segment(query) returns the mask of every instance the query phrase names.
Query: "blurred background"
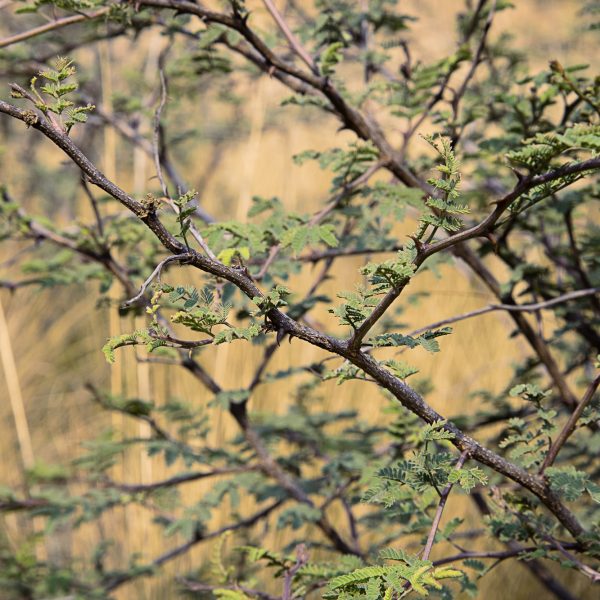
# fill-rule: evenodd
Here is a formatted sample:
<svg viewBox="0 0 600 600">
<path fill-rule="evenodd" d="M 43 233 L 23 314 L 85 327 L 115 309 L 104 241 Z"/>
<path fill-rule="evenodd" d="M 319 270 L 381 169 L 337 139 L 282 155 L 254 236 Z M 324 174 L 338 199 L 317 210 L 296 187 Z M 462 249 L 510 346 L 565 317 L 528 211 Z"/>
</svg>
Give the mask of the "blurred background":
<svg viewBox="0 0 600 600">
<path fill-rule="evenodd" d="M 201 406 L 211 396 L 185 371 L 137 361 L 133 351 L 121 351 L 116 364 L 108 367 L 100 350 L 107 336 L 144 326 L 144 317 L 120 317 L 114 307 L 98 303 L 98 283 L 74 284 L 49 288 L 29 286 L 12 290 L 0 286 L 0 454 L 0 485 L 23 486 L 26 470 L 67 463 L 82 452 L 82 443 L 110 428 L 147 436 L 143 426 L 126 417 L 112 417 L 91 401 L 86 383 L 124 395 L 149 399 L 159 405 L 169 398 L 181 398 Z M 173 74 L 165 124 L 172 144 L 172 159 L 182 178 L 198 192 L 202 207 L 217 218 L 245 219 L 252 196 L 279 197 L 287 208 L 303 213 L 317 210 L 327 199 L 331 176 L 313 164 L 296 165 L 291 157 L 306 149 L 323 150 L 353 138 L 323 116 L 280 104 L 290 94 L 275 80 L 238 71 L 218 86 L 183 84 Z M 493 314 L 456 324 L 454 335 L 443 339 L 441 354 L 415 354 L 413 362 L 434 386 L 427 399 L 447 417 L 469 409 L 470 394 L 482 388 L 502 390 L 512 364 L 528 354 L 521 340 L 508 337 L 513 327 L 505 315 Z M 73 48 L 69 55 L 77 63 L 83 93 L 108 113 L 127 107 L 128 121 L 142 136 L 151 137 L 153 114 L 159 99 L 158 56 L 169 40 L 151 28 L 132 38 L 121 37 Z M 0 121 L 0 181 L 30 214 L 45 215 L 56 223 L 81 222 L 91 217 L 88 203 L 83 201 L 77 169 L 42 137 L 3 117 Z M 552 58 L 567 66 L 584 62 L 598 68 L 597 35 L 584 29 L 581 0 L 518 0 L 513 10 L 502 12 L 494 23 L 493 35 L 507 31 L 526 55 L 530 70 L 543 69 Z M 115 539 L 110 555 L 115 564 L 134 551 L 149 560 L 177 543 L 176 538 L 166 540 L 151 524 L 152 515 L 142 508 L 126 507 L 76 531 L 59 531 L 36 553 L 57 559 L 88 556 L 99 540 Z M 159 190 L 152 158 L 132 145 L 95 114 L 75 137 L 104 172 L 137 198 Z M 403 317 L 408 331 L 441 319 L 489 304 L 494 299 L 461 268 L 451 267 L 437 280 L 430 272 L 420 277 L 412 291 L 427 294 L 417 310 L 407 304 Z M 458 0 L 400 0 L 399 10 L 416 18 L 405 35 L 415 60 L 432 61 L 452 52 L 456 43 L 455 20 L 464 3 Z M 224 344 L 202 354 L 201 363 L 225 389 L 240 389 L 249 383 L 258 359 L 244 344 Z M 504 563 L 485 579 L 478 597 L 487 599 L 543 597 L 545 591 L 523 566 Z M 205 561 L 211 547 L 206 544 L 168 565 L 162 574 L 122 587 L 116 598 L 167 598 L 173 591 L 169 575 L 195 569 Z M 355 382 L 339 386 L 328 382 L 323 401 L 333 408 L 367 408 L 371 419 L 384 423 L 390 418 L 380 397 Z M 8 99 L 8 81 L 26 84 L 31 60 L 52 55 L 66 39 L 77 39 L 83 29 L 76 25 L 36 42 L 37 56 L 32 58 L 25 42 L 10 49 L 23 52 L 22 66 L 0 74 L 0 97 Z M 151 482 L 174 474 L 181 465 L 167 468 L 163 462 L 132 451 L 126 455 L 114 478 L 130 482 Z M 19 2 L 0 0 L 0 37 L 9 36 L 39 23 L 39 17 L 14 15 Z M 281 411 L 292 390 L 286 383 L 262 387 L 252 401 L 252 411 Z M 326 282 L 322 290 L 333 298 L 339 289 L 350 289 L 359 278 L 360 259 L 347 258 L 337 264 L 336 278 Z M 282 347 L 270 368 L 276 370 L 317 359 L 319 351 L 297 341 Z M 1 515 L 0 534 L 3 542 L 16 549 L 31 532 L 31 525 L 14 515 Z M 227 411 L 210 408 L 211 443 L 217 447 L 238 431 Z M 0 281 L 13 281 L 23 278 L 14 265 L 22 246 L 9 242 L 0 245 Z M 316 276 L 316 268 L 307 267 L 291 281 L 290 288 L 305 289 Z M 269 532 L 262 545 L 280 548 L 286 543 L 286 532 Z M 261 1 L 247 2 L 257 22 L 269 23 Z M 182 487 L 183 500 L 193 501 L 203 484 L 196 483 Z M 324 308 L 315 314 L 320 325 L 332 330 L 336 323 Z M 468 518 L 470 508 L 451 498 L 449 509 Z M 584 581 L 572 579 L 573 593 L 585 596 Z M 176 48 L 171 52 L 170 70 L 175 74 L 178 64 Z M 230 507 L 223 505 L 222 523 L 228 522 Z M 399 234 L 408 230 L 412 223 L 398 224 Z M 311 1 L 294 3 L 310 11 Z M 169 277 L 187 277 L 185 269 Z M 112 299 L 123 300 L 116 289 Z"/>
</svg>

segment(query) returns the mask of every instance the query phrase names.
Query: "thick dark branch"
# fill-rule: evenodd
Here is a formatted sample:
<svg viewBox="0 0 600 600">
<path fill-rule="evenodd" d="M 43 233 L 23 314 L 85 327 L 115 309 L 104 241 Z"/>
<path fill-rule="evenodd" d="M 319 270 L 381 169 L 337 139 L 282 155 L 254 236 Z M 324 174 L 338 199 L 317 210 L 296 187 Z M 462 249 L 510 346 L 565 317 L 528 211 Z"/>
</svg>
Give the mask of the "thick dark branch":
<svg viewBox="0 0 600 600">
<path fill-rule="evenodd" d="M 542 478 L 531 474 L 488 449 L 472 438 L 466 435 L 452 423 L 448 422 L 445 426 L 446 430 L 454 434 L 453 444 L 461 451 L 467 451 L 470 456 L 523 486 L 539 498 L 542 502 L 558 519 L 569 532 L 576 538 L 582 535 L 584 531 L 574 515 L 563 505 L 557 495 L 550 489 Z M 347 356 L 353 363 L 374 379 L 383 387 L 392 393 L 403 405 L 428 423 L 434 423 L 444 418 L 434 410 L 410 387 L 395 377 L 384 368 L 372 357 L 363 352 Z"/>
<path fill-rule="evenodd" d="M 108 180 L 89 160 L 64 132 L 52 126 L 42 117 L 30 111 L 24 111 L 0 100 L 0 111 L 25 122 L 43 133 L 66 153 L 84 172 L 92 183 L 100 187 L 130 210 L 151 229 L 164 246 L 177 256 L 184 256 L 186 262 L 205 272 L 232 282 L 250 298 L 263 297 L 262 293 L 244 270 L 231 268 L 187 248 L 170 233 L 159 220 L 153 207 L 146 207 L 132 198 L 118 186 Z M 259 457 L 263 472 L 272 477 L 297 501 L 313 506 L 313 502 L 297 483 L 278 465 L 268 453 L 254 430 L 248 422 L 245 405 L 232 404 L 231 413 L 242 429 L 247 440 Z M 340 341 L 298 323 L 276 309 L 270 312 L 271 321 L 279 325 L 278 329 L 289 333 L 334 352 L 341 347 Z M 346 553 L 355 553 L 354 549 L 344 541 L 333 527 L 324 514 L 316 523 L 339 551 Z M 195 364 L 189 362 L 185 365 L 193 372 L 199 372 Z M 209 384 L 209 378 L 205 377 L 201 379 Z"/>
<path fill-rule="evenodd" d="M 17 281 L 0 280 L 0 288 L 8 289 L 12 292 L 20 288 L 32 285 L 39 285 L 44 283 L 44 278 L 31 278 L 29 279 Z"/>
<path fill-rule="evenodd" d="M 494 211 L 480 223 L 475 226 L 450 236 L 434 244 L 421 246 L 414 264 L 417 268 L 429 257 L 438 252 L 449 248 L 458 247 L 461 243 L 473 238 L 489 234 L 498 220 L 512 202 L 528 191 L 535 187 L 555 180 L 565 176 L 588 171 L 600 168 L 600 158 L 594 158 L 578 163 L 572 163 L 537 176 L 524 177 L 512 191 L 496 203 Z M 358 350 L 364 338 L 403 291 L 409 282 L 408 280 L 389 291 L 355 332 L 349 344 L 351 350 Z"/>
<path fill-rule="evenodd" d="M 44 498 L 29 498 L 21 500 L 15 498 L 0 501 L 0 512 L 9 512 L 31 510 L 47 507 L 50 505 L 50 501 Z"/>
<path fill-rule="evenodd" d="M 310 96 L 317 98 L 324 99 L 323 95 L 316 91 L 309 85 L 277 69 L 273 69 L 271 64 L 245 41 L 238 42 L 237 44 L 232 44 L 226 38 L 218 41 L 234 52 L 244 57 L 260 69 L 264 73 L 273 77 L 294 92 L 301 95 Z M 328 112 L 334 112 L 329 108 L 324 108 Z"/>
</svg>

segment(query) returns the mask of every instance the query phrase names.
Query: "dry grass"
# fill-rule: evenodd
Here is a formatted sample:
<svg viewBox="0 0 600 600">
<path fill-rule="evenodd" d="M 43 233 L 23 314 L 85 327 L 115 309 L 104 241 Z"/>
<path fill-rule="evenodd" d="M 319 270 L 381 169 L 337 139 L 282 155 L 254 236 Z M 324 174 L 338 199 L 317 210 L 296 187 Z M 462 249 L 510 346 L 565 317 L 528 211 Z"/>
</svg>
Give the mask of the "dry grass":
<svg viewBox="0 0 600 600">
<path fill-rule="evenodd" d="M 118 365 L 109 369 L 104 363 L 99 349 L 108 334 L 132 329 L 135 323 L 94 307 L 95 288 L 91 286 L 81 290 L 36 291 L 26 288 L 13 295 L 0 291 L 10 335 L 0 338 L 3 359 L 14 355 L 17 373 L 11 373 L 10 360 L 4 362 L 4 377 L 0 377 L 0 393 L 13 401 L 1 403 L 0 481 L 12 485 L 22 484 L 22 463 L 67 461 L 80 453 L 80 443 L 110 426 L 139 436 L 148 432 L 125 417 L 111 420 L 90 403 L 81 385 L 88 379 L 113 391 L 152 399 L 159 405 L 169 398 L 185 398 L 201 406 L 209 397 L 186 372 L 137 363 L 132 351 L 121 352 Z M 294 167 L 290 156 L 305 149 L 331 147 L 348 135 L 328 126 L 296 123 L 294 108 L 279 116 L 278 103 L 286 94 L 274 80 L 262 79 L 259 85 L 237 82 L 237 92 L 250 99 L 244 110 L 249 129 L 244 137 L 228 141 L 228 148 L 201 194 L 207 210 L 232 218 L 244 218 L 252 195 L 279 196 L 288 208 L 302 212 L 313 210 L 327 197 L 328 176 L 312 166 Z M 414 363 L 436 384 L 430 399 L 435 408 L 449 416 L 469 409 L 469 394 L 478 389 L 501 390 L 512 364 L 527 353 L 521 341 L 509 339 L 512 323 L 503 315 L 491 315 L 457 324 L 454 335 L 442 340 L 443 351 L 438 355 L 415 354 Z M 503 14 L 494 28 L 510 29 L 535 66 L 541 66 L 549 58 L 557 58 L 566 63 L 592 59 L 593 39 L 573 34 L 578 1 L 518 1 L 516 10 Z M 90 525 L 77 532 L 64 531 L 48 552 L 54 557 L 85 554 L 102 538 L 116 537 L 118 544 L 111 551 L 114 566 L 131 552 L 139 551 L 148 560 L 178 542 L 164 539 L 158 530 L 149 525 L 149 512 L 137 507 L 107 514 L 98 526 Z M 418 310 L 408 306 L 404 317 L 409 329 L 486 304 L 491 298 L 467 273 L 455 268 L 444 270 L 440 281 L 429 274 L 419 277 L 411 287 L 431 294 Z M 415 56 L 430 60 L 452 49 L 453 16 L 461 2 L 407 0 L 400 5 L 421 18 L 412 31 Z M 122 40 L 102 46 L 100 53 L 105 104 L 109 104 L 111 87 L 119 90 L 123 57 L 145 68 L 151 88 L 155 89 L 156 35 L 143 35 L 133 44 Z M 126 188 L 142 193 L 154 166 L 107 132 L 103 140 L 102 168 Z M 257 358 L 245 345 L 232 344 L 212 349 L 201 359 L 220 385 L 232 389 L 243 388 L 250 380 Z M 545 593 L 522 566 L 501 566 L 483 584 L 479 597 L 489 600 L 511 597 L 515 600 Z M 204 562 L 207 549 L 200 547 L 167 567 L 161 576 L 124 587 L 116 597 L 159 599 L 171 596 L 167 573 L 193 569 Z M 379 395 L 361 385 L 331 386 L 325 387 L 327 408 L 366 408 L 374 420 L 386 419 Z M 130 453 L 114 476 L 131 482 L 155 480 L 174 473 L 157 460 Z M 321 352 L 296 340 L 283 345 L 272 364 L 272 370 L 315 360 Z M 5 149 L 1 167 L 17 199 L 27 190 L 26 169 L 30 163 Z M 253 411 L 282 411 L 292 390 L 291 383 L 264 387 L 252 402 Z M 181 168 L 193 187 L 203 179 L 199 166 L 209 161 L 210 146 L 189 146 L 194 148 Z M 340 261 L 336 278 L 322 288 L 334 298 L 336 290 L 353 286 L 361 260 Z M 211 442 L 218 446 L 236 432 L 230 415 L 213 408 Z M 71 208 L 55 207 L 56 219 L 89 218 L 89 207 L 78 204 Z M 15 544 L 23 537 L 23 522 L 4 518 L 4 529 Z M 476 517 L 462 498 L 456 497 L 450 501 L 447 513 Z M 290 537 L 284 532 L 270 532 L 262 541 L 265 545 L 281 546 Z M 183 487 L 183 499 L 192 502 L 206 486 L 194 484 Z M 304 289 L 316 274 L 308 267 L 295 282 L 296 289 Z M 45 147 L 37 153 L 55 163 L 63 159 Z M 323 325 L 332 326 L 331 316 L 323 309 L 315 315 Z M 93 53 L 84 50 L 79 58 L 83 64 L 94 64 Z M 227 505 L 215 525 L 227 523 L 229 515 Z M 30 448 L 25 438 L 31 430 Z"/>
</svg>

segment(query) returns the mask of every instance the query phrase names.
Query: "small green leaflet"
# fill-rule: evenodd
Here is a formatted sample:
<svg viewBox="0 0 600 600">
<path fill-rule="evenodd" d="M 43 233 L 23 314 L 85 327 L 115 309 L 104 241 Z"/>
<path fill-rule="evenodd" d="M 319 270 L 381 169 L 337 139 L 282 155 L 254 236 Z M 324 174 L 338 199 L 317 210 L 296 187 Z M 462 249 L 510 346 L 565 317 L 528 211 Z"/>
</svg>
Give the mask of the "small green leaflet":
<svg viewBox="0 0 600 600">
<path fill-rule="evenodd" d="M 430 352 L 438 352 L 440 349 L 439 344 L 435 338 L 451 334 L 453 328 L 447 327 L 432 331 L 428 331 L 416 337 L 394 333 L 386 333 L 374 337 L 369 341 L 376 347 L 391 347 L 406 346 L 411 349 L 416 347 L 421 346 Z"/>
<path fill-rule="evenodd" d="M 303 224 L 287 229 L 283 234 L 281 238 L 281 243 L 282 247 L 291 247 L 295 254 L 299 254 L 307 245 L 323 242 L 330 247 L 337 247 L 339 243 L 334 233 L 335 229 L 333 225 L 329 225 L 313 226 L 309 224 Z"/>
<path fill-rule="evenodd" d="M 214 336 L 213 343 L 216 345 L 224 343 L 229 343 L 233 341 L 242 339 L 248 341 L 257 336 L 261 333 L 261 325 L 254 323 L 248 327 L 244 328 L 233 327 L 225 329 L 219 332 Z"/>
</svg>

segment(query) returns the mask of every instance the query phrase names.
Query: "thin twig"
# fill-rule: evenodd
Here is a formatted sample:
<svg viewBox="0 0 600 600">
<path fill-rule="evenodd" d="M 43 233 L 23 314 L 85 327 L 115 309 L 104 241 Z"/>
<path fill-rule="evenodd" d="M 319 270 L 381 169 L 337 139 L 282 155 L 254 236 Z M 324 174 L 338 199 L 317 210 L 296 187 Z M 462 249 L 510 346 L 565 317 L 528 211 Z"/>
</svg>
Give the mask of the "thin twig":
<svg viewBox="0 0 600 600">
<path fill-rule="evenodd" d="M 436 512 L 421 558 L 423 560 L 428 560 L 435 540 L 435 538 L 441 519 L 447 500 L 454 484 L 449 482 L 442 491 L 440 496 L 440 500 Z M 463 451 L 460 456 L 455 466 L 455 470 L 460 470 L 467 459 L 469 454 L 468 451 Z"/>
<path fill-rule="evenodd" d="M 165 144 L 164 135 L 161 136 L 162 129 L 161 124 L 161 115 L 167 101 L 168 91 L 168 84 L 164 68 L 164 64 L 171 45 L 169 45 L 159 54 L 158 65 L 161 92 L 160 99 L 154 115 L 153 138 L 153 153 L 155 166 L 157 174 L 165 200 L 177 215 L 183 208 L 176 205 L 169 193 L 162 171 L 162 163 L 161 156 L 166 153 L 161 151 L 161 146 Z M 215 255 L 206 243 L 203 237 L 189 217 L 187 219 L 189 231 L 204 251 L 212 260 L 217 260 Z"/>
<path fill-rule="evenodd" d="M 531 312 L 548 309 L 554 306 L 579 298 L 600 294 L 600 288 L 591 288 L 589 289 L 579 290 L 562 295 L 547 301 L 522 305 L 498 304 L 491 304 L 485 307 L 471 311 L 432 323 L 428 325 L 412 331 L 407 335 L 414 336 L 450 324 L 461 321 L 495 311 L 522 312 Z"/>
<path fill-rule="evenodd" d="M 307 51 L 302 45 L 298 39 L 291 30 L 278 10 L 272 0 L 262 0 L 265 6 L 275 21 L 292 48 L 295 52 L 306 64 L 314 73 L 318 72 L 315 62 Z"/>
<path fill-rule="evenodd" d="M 276 244 L 270 248 L 269 253 L 264 263 L 261 267 L 259 271 L 254 277 L 255 281 L 259 281 L 263 279 L 271 265 L 277 256 L 281 249 L 281 244 Z"/>
<path fill-rule="evenodd" d="M 363 173 L 344 186 L 342 190 L 331 199 L 324 208 L 315 214 L 308 222 L 308 226 L 313 226 L 321 222 L 344 200 L 352 193 L 356 191 L 360 186 L 364 184 L 379 170 L 384 167 L 389 163 L 389 159 L 385 158 L 375 162 Z"/>
<path fill-rule="evenodd" d="M 564 219 L 566 227 L 573 260 L 575 266 L 575 270 L 583 286 L 592 287 L 592 283 L 585 270 L 582 261 L 580 252 L 576 241 L 572 213 L 572 211 L 567 211 L 564 215 Z M 595 297 L 591 297 L 591 301 L 597 314 L 600 315 L 600 302 Z"/>
<path fill-rule="evenodd" d="M 577 401 L 545 341 L 536 332 L 522 312 L 512 312 L 508 313 L 511 317 L 545 368 L 550 378 L 557 389 L 562 402 L 568 407 L 572 409 L 576 406 Z M 466 263 L 496 297 L 505 304 L 514 303 L 512 295 L 503 293 L 500 283 L 473 251 L 466 245 L 459 245 L 452 248 L 452 253 Z"/>
<path fill-rule="evenodd" d="M 225 532 L 250 527 L 265 518 L 272 512 L 284 503 L 283 499 L 278 501 L 259 511 L 250 517 L 240 520 L 233 524 L 227 525 L 209 533 L 203 533 L 199 530 L 190 540 L 160 555 L 151 562 L 151 566 L 158 567 L 189 551 L 193 547 L 202 542 L 219 537 Z M 108 592 L 112 591 L 138 576 L 132 572 L 125 574 L 120 574 L 105 582 L 104 586 L 104 590 Z"/>
<path fill-rule="evenodd" d="M 577 600 L 559 581 L 554 578 L 552 574 L 542 563 L 539 559 L 534 558 L 523 562 L 525 567 L 559 600 Z M 484 517 L 489 517 L 492 513 L 485 498 L 480 491 L 476 490 L 471 492 L 471 498 L 479 511 Z M 513 540 L 508 540 L 503 543 L 508 547 L 508 551 L 517 556 L 524 552 L 535 552 L 544 547 L 541 543 L 533 547 L 525 548 L 520 544 Z M 494 557 L 490 556 L 483 556 L 480 558 L 497 558 L 496 564 L 502 560 L 511 556 Z M 563 542 L 566 547 L 573 548 L 580 546 L 576 543 Z"/>
<path fill-rule="evenodd" d="M 164 63 L 171 46 L 167 45 L 161 52 L 158 59 L 158 68 L 160 83 L 160 99 L 154 114 L 153 125 L 153 151 L 155 167 L 158 179 L 160 183 L 163 194 L 165 198 L 171 199 L 166 183 L 163 176 L 160 157 L 161 135 L 161 116 L 167 100 L 167 82 L 164 70 Z"/>
<path fill-rule="evenodd" d="M 582 562 L 564 547 L 562 543 L 555 539 L 548 536 L 544 536 L 551 545 L 555 547 L 558 551 L 577 567 L 577 569 L 591 579 L 595 583 L 600 581 L 600 572 L 590 567 Z"/>
<path fill-rule="evenodd" d="M 493 0 L 492 5 L 489 11 L 477 49 L 468 72 L 460 86 L 454 95 L 452 103 L 452 107 L 456 118 L 458 111 L 458 105 L 465 92 L 468 85 L 475 73 L 480 63 L 481 58 L 494 17 L 496 8 L 496 0 Z"/>
<path fill-rule="evenodd" d="M 111 481 L 107 482 L 107 486 L 116 488 L 122 491 L 130 493 L 150 492 L 158 489 L 162 489 L 208 478 L 226 475 L 230 475 L 248 472 L 257 470 L 257 468 L 252 466 L 242 466 L 244 467 L 222 468 L 216 468 L 210 471 L 200 472 L 194 472 L 176 476 L 156 482 L 145 484 L 131 484 L 115 482 Z"/>
<path fill-rule="evenodd" d="M 584 395 L 581 400 L 554 442 L 551 446 L 540 470 L 541 474 L 554 463 L 561 449 L 575 430 L 577 422 L 585 409 L 588 406 L 600 384 L 600 375 L 598 375 L 589 385 Z"/>
<path fill-rule="evenodd" d="M 431 97 L 425 108 L 415 123 L 410 126 L 407 131 L 403 133 L 404 142 L 403 151 L 405 151 L 409 141 L 423 123 L 428 117 L 435 106 L 444 98 L 444 94 L 447 89 L 455 70 L 451 70 L 443 78 L 435 95 Z M 466 44 L 475 31 L 476 26 L 481 12 L 488 0 L 480 0 L 473 17 L 471 25 L 460 42 L 460 46 Z"/>
<path fill-rule="evenodd" d="M 503 551 L 472 551 L 462 552 L 439 559 L 433 560 L 433 565 L 437 567 L 459 561 L 475 559 L 498 559 L 502 560 L 519 556 L 525 554 L 538 551 L 541 549 L 550 549 L 550 547 L 543 547 L 537 546 L 520 547 Z M 577 543 L 568 543 L 566 547 L 577 547 Z"/>
<path fill-rule="evenodd" d="M 308 562 L 309 558 L 305 544 L 301 543 L 296 548 L 296 563 L 291 567 L 285 571 L 283 591 L 281 600 L 292 600 L 292 586 L 293 578 L 300 569 L 303 566 Z"/>
<path fill-rule="evenodd" d="M 338 258 L 359 256 L 375 254 L 395 253 L 403 249 L 403 245 L 394 245 L 387 248 L 334 248 L 323 251 L 317 251 L 299 256 L 296 260 L 303 262 L 307 262 L 314 263 L 331 258 Z"/>
<path fill-rule="evenodd" d="M 129 142 L 143 151 L 154 161 L 154 144 L 148 140 L 126 121 L 113 114 L 109 113 L 102 105 L 97 104 L 93 114 L 107 124 L 113 127 L 119 135 Z M 160 161 L 163 169 L 177 190 L 180 195 L 187 191 L 187 187 L 180 175 L 164 150 L 163 144 L 163 151 L 159 153 Z M 195 215 L 206 223 L 212 223 L 216 219 L 203 208 L 197 205 Z M 82 99 L 88 103 L 94 100 L 89 96 L 82 94 Z"/>
<path fill-rule="evenodd" d="M 160 282 L 160 277 L 162 269 L 168 264 L 172 262 L 183 262 L 192 258 L 191 253 L 183 253 L 181 254 L 168 256 L 159 263 L 150 275 L 143 283 L 138 294 L 132 298 L 124 302 L 122 306 L 126 307 L 130 306 L 142 298 L 149 286 L 155 278 Z"/>
<path fill-rule="evenodd" d="M 56 30 L 75 23 L 96 19 L 107 14 L 112 8 L 106 7 L 88 14 L 80 14 L 53 21 L 32 29 L 0 40 L 0 49 L 8 46 L 31 38 L 47 32 Z"/>
<path fill-rule="evenodd" d="M 371 140 L 383 156 L 397 158 L 390 162 L 389 168 L 400 181 L 409 186 L 420 188 L 430 194 L 431 186 L 414 174 L 402 161 L 384 134 L 382 129 L 372 118 L 368 118 L 356 108 L 350 105 L 328 77 L 323 77 L 299 68 L 294 64 L 286 61 L 274 52 L 249 26 L 246 20 L 238 14 L 228 14 L 211 11 L 187 0 L 139 0 L 140 6 L 150 6 L 180 10 L 181 14 L 194 14 L 206 23 L 218 23 L 239 32 L 250 46 L 264 59 L 261 68 L 270 75 L 281 73 L 298 80 L 324 95 L 343 125 L 353 131 L 362 139 Z"/>
<path fill-rule="evenodd" d="M 99 211 L 98 204 L 85 179 L 85 176 L 82 175 L 81 180 L 81 184 L 89 200 L 93 210 L 96 221 L 99 236 L 102 238 L 104 237 L 104 230 L 103 221 Z"/>
<path fill-rule="evenodd" d="M 170 344 L 174 344 L 181 348 L 189 349 L 193 349 L 201 347 L 208 345 L 213 344 L 213 338 L 208 338 L 201 340 L 183 340 L 175 337 L 171 335 L 161 335 L 157 334 L 154 330 L 150 329 L 149 332 L 150 337 L 159 340 L 167 342 Z"/>
<path fill-rule="evenodd" d="M 595 110 L 598 115 L 600 115 L 600 104 L 596 103 L 590 95 L 583 93 L 567 73 L 562 65 L 558 61 L 554 60 L 550 62 L 550 67 L 552 71 L 561 75 L 564 81 L 577 96 L 581 101 L 586 102 L 589 106 Z"/>
<path fill-rule="evenodd" d="M 146 422 L 154 432 L 158 438 L 162 439 L 176 445 L 182 445 L 165 430 L 160 426 L 152 416 L 144 414 L 140 414 L 126 413 L 130 416 L 139 420 Z M 102 406 L 103 408 L 114 411 L 118 411 L 121 409 L 107 401 L 107 399 L 91 382 L 87 382 L 84 386 L 92 395 L 93 400 Z M 141 438 L 140 441 L 147 442 L 148 438 Z"/>
<path fill-rule="evenodd" d="M 316 213 L 308 220 L 307 225 L 311 227 L 320 223 L 345 199 L 359 187 L 365 183 L 380 169 L 386 166 L 390 160 L 383 159 L 376 162 L 372 165 L 362 174 L 349 183 L 327 203 L 325 207 Z M 253 278 L 257 281 L 263 279 L 271 265 L 278 255 L 281 249 L 281 245 L 276 243 L 270 250 L 265 262 L 259 271 Z"/>
</svg>

